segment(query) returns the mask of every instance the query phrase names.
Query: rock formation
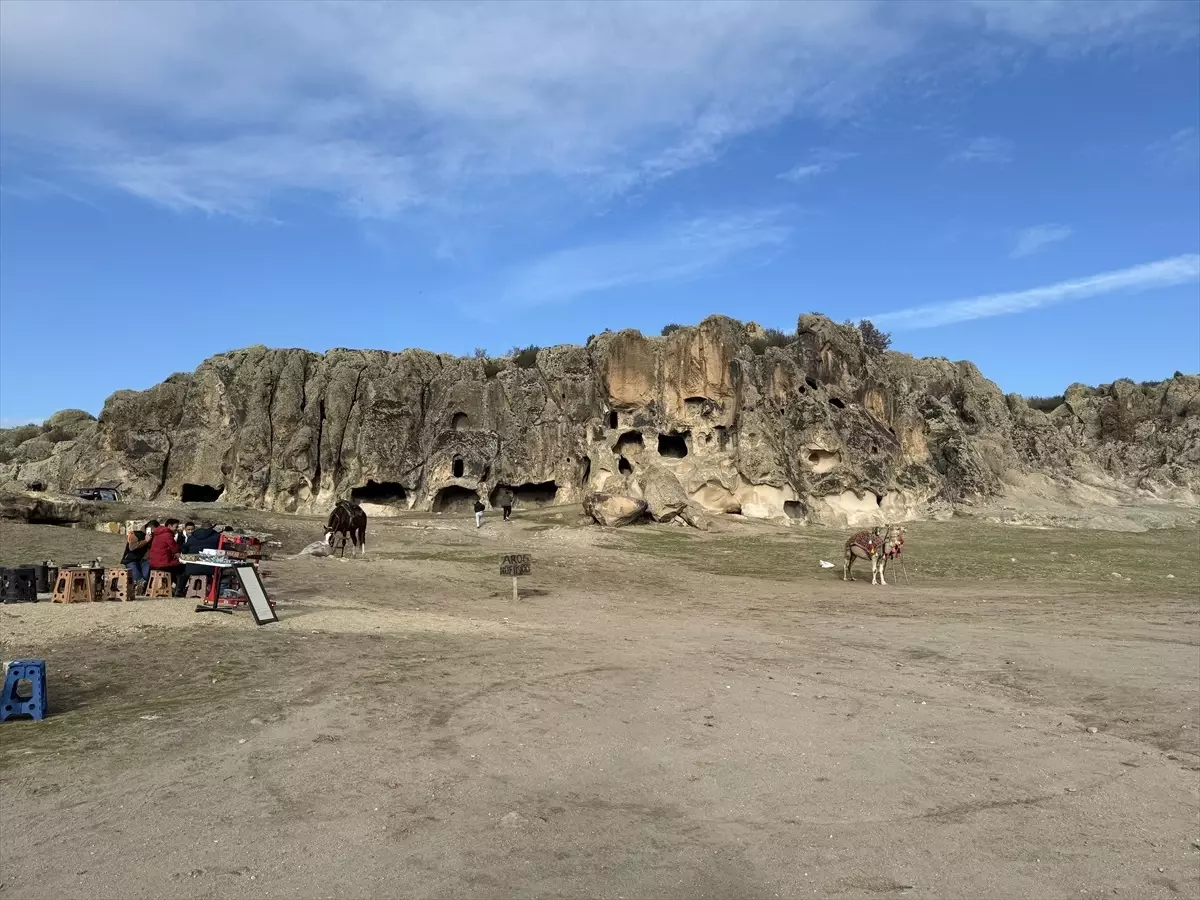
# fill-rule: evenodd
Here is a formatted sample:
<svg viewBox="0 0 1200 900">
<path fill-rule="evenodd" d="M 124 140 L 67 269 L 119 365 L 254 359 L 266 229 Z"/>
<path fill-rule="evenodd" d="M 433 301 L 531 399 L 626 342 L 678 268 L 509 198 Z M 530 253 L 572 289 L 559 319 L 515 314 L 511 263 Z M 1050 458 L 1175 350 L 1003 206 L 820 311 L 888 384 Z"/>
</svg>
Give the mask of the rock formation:
<svg viewBox="0 0 1200 900">
<path fill-rule="evenodd" d="M 57 492 L 99 482 L 119 483 L 125 495 L 137 499 L 214 500 L 282 511 L 326 512 L 338 497 L 354 497 L 374 516 L 400 509 L 461 510 L 510 489 L 520 506 L 579 502 L 592 491 L 646 500 L 655 518 L 703 519 L 705 511 L 843 525 L 918 518 L 1004 493 L 1007 485 L 1030 473 L 1194 505 L 1200 486 L 1200 375 L 1180 375 L 1159 384 L 1116 383 L 1098 388 L 1071 386 L 1058 407 L 1043 413 L 1016 395 L 1005 396 L 970 363 L 870 351 L 856 328 L 805 314 L 789 342 L 773 347 L 759 327 L 716 316 L 658 339 L 627 330 L 593 336 L 585 347 L 560 346 L 501 359 L 460 358 L 419 351 L 334 350 L 324 354 L 255 347 L 214 356 L 190 374 L 177 374 L 145 392 L 119 391 L 109 398 L 98 420 L 77 410 L 56 414 L 44 426 L 0 432 L 0 485 L 18 489 L 35 481 Z"/>
</svg>

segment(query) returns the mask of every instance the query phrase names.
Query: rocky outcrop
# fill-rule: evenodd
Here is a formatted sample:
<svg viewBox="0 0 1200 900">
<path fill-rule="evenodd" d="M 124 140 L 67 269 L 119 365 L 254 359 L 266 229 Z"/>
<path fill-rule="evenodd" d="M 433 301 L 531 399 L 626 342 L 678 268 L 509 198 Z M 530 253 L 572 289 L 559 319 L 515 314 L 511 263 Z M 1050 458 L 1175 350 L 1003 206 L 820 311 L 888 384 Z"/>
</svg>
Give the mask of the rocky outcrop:
<svg viewBox="0 0 1200 900">
<path fill-rule="evenodd" d="M 504 359 L 466 359 L 418 351 L 334 350 L 324 354 L 254 347 L 212 357 L 192 373 L 175 375 L 145 392 L 121 391 L 110 397 L 97 421 L 77 410 L 58 414 L 44 426 L 0 432 L 0 483 L 17 488 L 34 481 L 60 492 L 85 484 L 118 483 L 130 499 L 214 500 L 282 511 L 325 512 L 339 497 L 354 497 L 374 516 L 402 509 L 455 510 L 511 492 L 517 506 L 578 502 L 594 491 L 647 500 L 653 516 L 680 517 L 683 502 L 695 515 L 730 513 L 842 525 L 917 518 L 1001 495 L 1015 478 L 1034 473 L 1191 504 L 1200 490 L 1200 375 L 1180 375 L 1161 383 L 1070 387 L 1058 408 L 1039 412 L 1018 396 L 1006 396 L 970 363 L 871 352 L 855 328 L 805 314 L 787 345 L 773 347 L 760 328 L 717 316 L 657 339 L 628 330 L 595 335 L 585 347 L 559 346 Z"/>
<path fill-rule="evenodd" d="M 584 496 L 582 503 L 584 512 L 598 524 L 608 527 L 623 527 L 643 521 L 647 512 L 647 504 L 643 500 L 600 492 L 595 492 Z"/>
</svg>

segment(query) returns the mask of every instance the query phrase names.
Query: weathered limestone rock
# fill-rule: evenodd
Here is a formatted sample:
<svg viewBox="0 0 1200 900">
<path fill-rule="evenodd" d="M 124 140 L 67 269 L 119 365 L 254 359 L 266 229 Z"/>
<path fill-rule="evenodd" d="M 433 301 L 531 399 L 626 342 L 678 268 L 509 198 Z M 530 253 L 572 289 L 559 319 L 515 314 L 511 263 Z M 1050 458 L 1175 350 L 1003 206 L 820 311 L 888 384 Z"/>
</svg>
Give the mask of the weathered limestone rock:
<svg viewBox="0 0 1200 900">
<path fill-rule="evenodd" d="M 649 514 L 656 522 L 669 522 L 683 512 L 689 506 L 689 499 L 679 482 L 671 472 L 661 465 L 651 465 L 638 478 L 638 484 Z"/>
<path fill-rule="evenodd" d="M 450 511 L 512 494 L 518 506 L 581 502 L 591 492 L 646 499 L 652 516 L 661 520 L 726 513 L 836 525 L 863 525 L 944 514 L 950 504 L 979 504 L 1033 474 L 1175 503 L 1195 503 L 1200 490 L 1200 376 L 1179 374 L 1159 384 L 1072 385 L 1050 413 L 1030 408 L 1022 398 L 1004 395 L 970 363 L 869 351 L 856 328 L 804 314 L 787 346 L 771 346 L 763 329 L 717 315 L 658 339 L 627 330 L 594 336 L 585 347 L 544 347 L 534 357 L 485 360 L 407 351 L 333 350 L 324 354 L 252 347 L 212 357 L 192 373 L 176 374 L 145 392 L 117 391 L 96 421 L 78 409 L 59 412 L 46 425 L 0 430 L 0 484 L 13 488 L 40 481 L 49 492 L 111 481 L 130 499 L 210 500 L 285 511 L 325 513 L 339 497 L 354 497 L 375 517 L 409 509 Z"/>
<path fill-rule="evenodd" d="M 621 527 L 633 524 L 643 520 L 647 511 L 647 504 L 643 500 L 599 492 L 595 492 L 584 496 L 582 503 L 585 513 L 593 518 L 598 524 L 608 527 Z"/>
</svg>

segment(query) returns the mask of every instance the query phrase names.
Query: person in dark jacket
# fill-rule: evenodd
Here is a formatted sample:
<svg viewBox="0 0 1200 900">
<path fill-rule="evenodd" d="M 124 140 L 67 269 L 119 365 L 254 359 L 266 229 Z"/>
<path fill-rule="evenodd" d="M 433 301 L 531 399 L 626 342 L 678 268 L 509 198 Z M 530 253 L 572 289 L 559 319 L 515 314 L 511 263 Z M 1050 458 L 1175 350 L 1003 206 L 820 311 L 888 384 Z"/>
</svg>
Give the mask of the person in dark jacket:
<svg viewBox="0 0 1200 900">
<path fill-rule="evenodd" d="M 220 531 L 210 523 L 205 523 L 200 527 L 194 529 L 187 538 L 181 552 L 190 555 L 200 555 L 203 550 L 217 550 L 221 535 Z M 187 582 L 188 578 L 194 575 L 202 575 L 210 578 L 216 574 L 216 570 L 211 567 L 192 563 L 185 563 L 183 569 L 177 577 L 176 582 L 176 595 L 181 596 L 186 594 Z"/>
<path fill-rule="evenodd" d="M 150 566 L 146 556 L 150 548 L 153 530 L 158 526 L 157 520 L 152 520 L 146 524 L 144 531 L 133 530 L 127 533 L 126 546 L 121 561 L 130 574 L 130 578 L 134 581 L 136 595 L 144 595 L 147 582 L 149 578 Z"/>
<path fill-rule="evenodd" d="M 503 515 L 503 521 L 509 521 L 514 500 L 514 496 L 511 490 L 506 487 L 500 490 L 496 496 L 495 502 L 501 507 Z"/>
<path fill-rule="evenodd" d="M 486 508 L 481 500 L 477 499 L 474 504 L 473 508 L 477 529 L 481 527 L 484 512 Z"/>
<path fill-rule="evenodd" d="M 177 582 L 184 568 L 179 559 L 179 546 L 176 539 L 176 533 L 179 528 L 178 520 L 168 519 L 165 525 L 159 526 L 153 530 L 148 557 L 151 570 L 160 570 L 170 572 L 173 582 Z"/>
</svg>

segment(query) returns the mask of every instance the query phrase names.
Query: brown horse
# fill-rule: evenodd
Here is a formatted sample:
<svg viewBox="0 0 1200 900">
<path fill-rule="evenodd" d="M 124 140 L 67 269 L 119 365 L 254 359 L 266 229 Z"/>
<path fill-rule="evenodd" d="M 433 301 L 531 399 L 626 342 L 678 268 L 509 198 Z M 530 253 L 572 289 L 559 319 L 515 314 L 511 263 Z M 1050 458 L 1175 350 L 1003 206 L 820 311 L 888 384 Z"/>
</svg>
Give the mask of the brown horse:
<svg viewBox="0 0 1200 900">
<path fill-rule="evenodd" d="M 340 554 L 343 558 L 347 536 L 360 554 L 365 555 L 365 540 L 367 521 L 367 515 L 359 504 L 348 500 L 339 500 L 330 514 L 327 522 L 325 543 L 332 548 L 335 533 L 340 535 Z"/>
</svg>

